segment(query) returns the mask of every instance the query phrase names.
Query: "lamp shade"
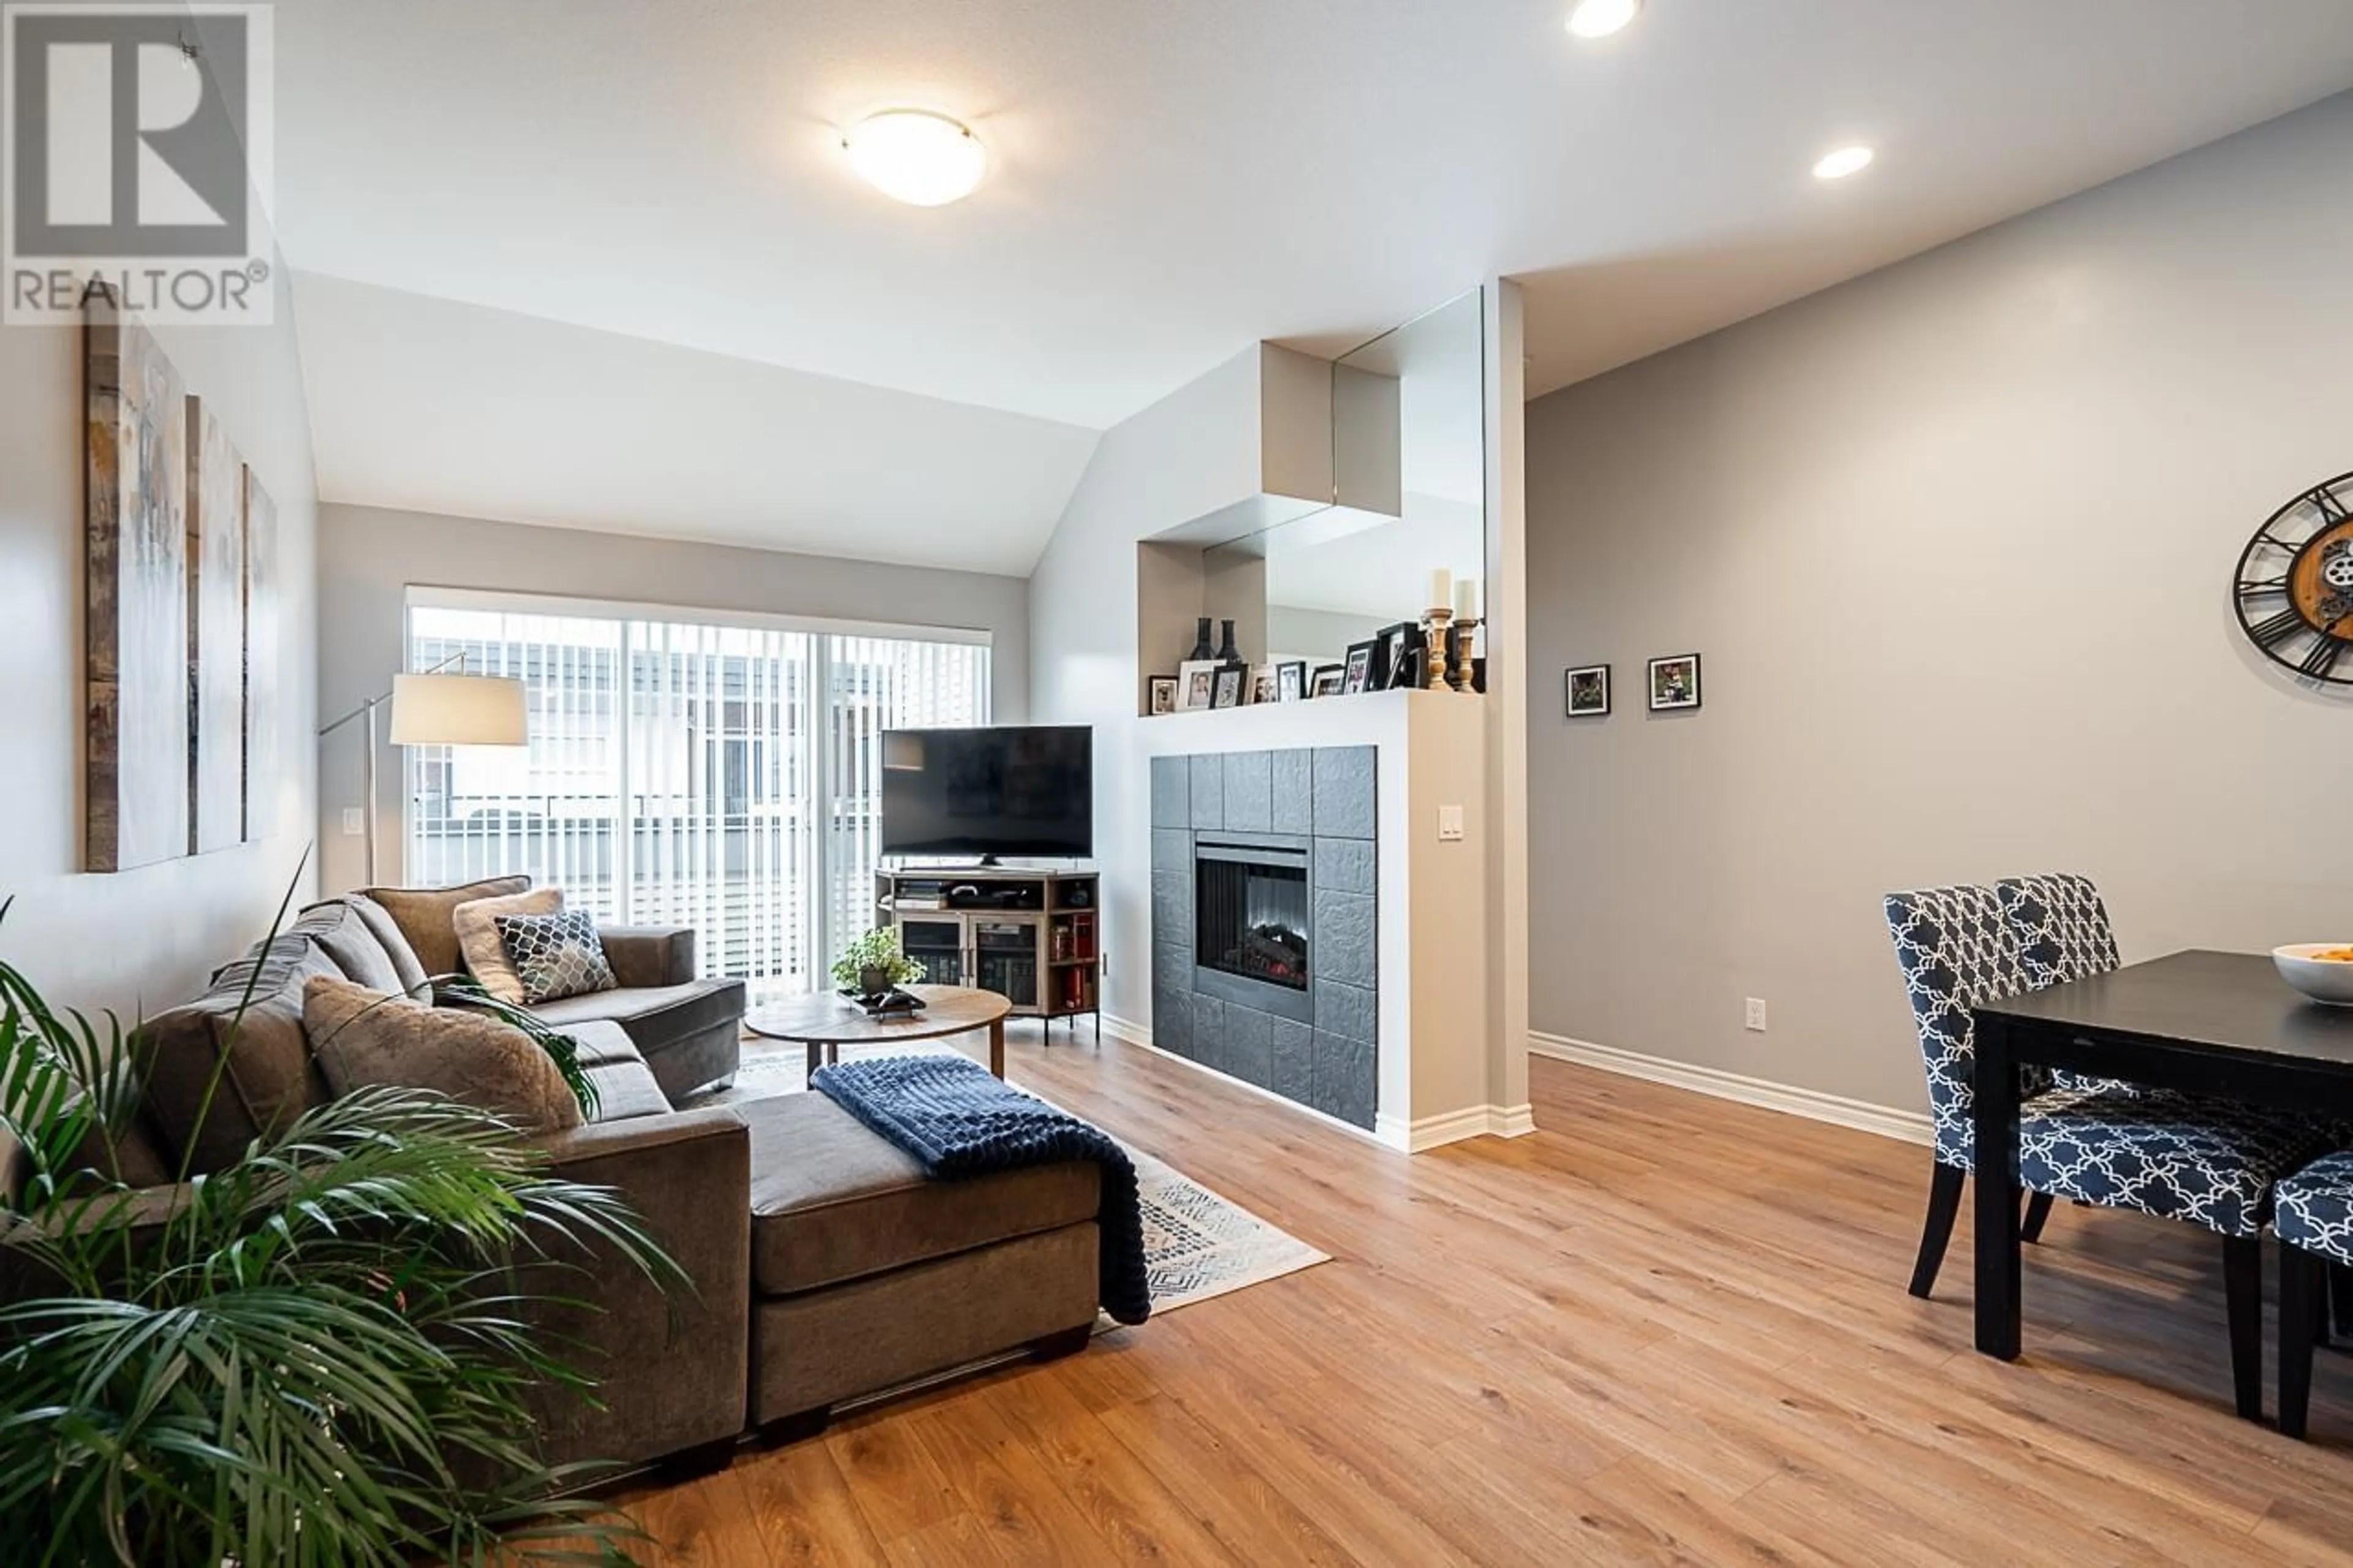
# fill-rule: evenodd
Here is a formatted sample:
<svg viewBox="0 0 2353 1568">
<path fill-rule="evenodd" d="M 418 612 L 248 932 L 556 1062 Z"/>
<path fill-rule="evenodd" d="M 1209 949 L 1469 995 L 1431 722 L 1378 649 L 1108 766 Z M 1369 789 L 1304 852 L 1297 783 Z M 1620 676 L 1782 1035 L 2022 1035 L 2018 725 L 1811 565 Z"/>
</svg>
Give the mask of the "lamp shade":
<svg viewBox="0 0 2353 1568">
<path fill-rule="evenodd" d="M 474 745 L 521 746 L 528 743 L 525 693 L 522 682 L 515 679 L 457 674 L 401 674 L 395 677 L 391 703 L 390 739 L 395 745 Z"/>
</svg>

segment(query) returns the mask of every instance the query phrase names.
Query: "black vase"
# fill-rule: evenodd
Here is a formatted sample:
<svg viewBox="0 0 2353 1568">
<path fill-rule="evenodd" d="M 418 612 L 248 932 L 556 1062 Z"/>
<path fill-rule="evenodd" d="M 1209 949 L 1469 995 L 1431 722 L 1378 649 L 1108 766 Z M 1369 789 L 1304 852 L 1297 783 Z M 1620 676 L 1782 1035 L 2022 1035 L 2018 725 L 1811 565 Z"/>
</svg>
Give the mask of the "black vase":
<svg viewBox="0 0 2353 1568">
<path fill-rule="evenodd" d="M 1187 661 L 1208 661 L 1216 657 L 1212 648 L 1210 638 L 1211 619 L 1206 616 L 1197 618 L 1197 643 Z"/>
<path fill-rule="evenodd" d="M 1222 629 L 1222 643 L 1215 656 L 1220 662 L 1230 663 L 1239 662 L 1240 658 L 1235 641 L 1235 619 L 1226 619 L 1221 622 Z M 1205 620 L 1201 624 L 1204 633 L 1208 623 Z"/>
</svg>

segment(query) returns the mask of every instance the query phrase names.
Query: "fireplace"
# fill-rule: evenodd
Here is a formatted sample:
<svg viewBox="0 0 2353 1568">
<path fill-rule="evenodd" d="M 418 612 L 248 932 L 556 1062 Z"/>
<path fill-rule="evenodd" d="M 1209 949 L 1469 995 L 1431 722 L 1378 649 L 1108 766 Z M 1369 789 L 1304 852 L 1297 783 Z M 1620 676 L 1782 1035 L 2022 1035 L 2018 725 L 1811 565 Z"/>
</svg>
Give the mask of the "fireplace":
<svg viewBox="0 0 2353 1568">
<path fill-rule="evenodd" d="M 1193 882 L 1195 893 L 1194 951 L 1198 988 L 1260 1011 L 1306 1021 L 1313 1017 L 1309 991 L 1312 923 L 1307 842 L 1277 836 L 1201 835 L 1196 838 Z"/>
</svg>

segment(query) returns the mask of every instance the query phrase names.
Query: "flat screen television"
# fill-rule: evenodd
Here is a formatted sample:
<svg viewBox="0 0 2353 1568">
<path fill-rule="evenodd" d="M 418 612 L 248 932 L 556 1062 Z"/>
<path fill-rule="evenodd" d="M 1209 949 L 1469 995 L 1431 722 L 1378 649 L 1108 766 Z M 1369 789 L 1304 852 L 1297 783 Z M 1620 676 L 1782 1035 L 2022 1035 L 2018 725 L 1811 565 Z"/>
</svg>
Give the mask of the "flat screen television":
<svg viewBox="0 0 2353 1568">
<path fill-rule="evenodd" d="M 1029 726 L 973 729 L 887 731 L 882 735 L 881 853 L 900 857 L 978 857 L 1085 858 L 1092 856 L 1092 729 L 1086 726 Z"/>
</svg>

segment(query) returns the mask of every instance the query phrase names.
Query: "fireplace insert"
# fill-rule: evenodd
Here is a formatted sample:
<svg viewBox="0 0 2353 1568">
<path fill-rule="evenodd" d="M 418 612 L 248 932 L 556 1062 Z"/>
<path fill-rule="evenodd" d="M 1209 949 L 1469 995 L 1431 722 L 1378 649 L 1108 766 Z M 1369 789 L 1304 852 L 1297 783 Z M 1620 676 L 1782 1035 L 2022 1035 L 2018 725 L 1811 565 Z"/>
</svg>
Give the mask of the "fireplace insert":
<svg viewBox="0 0 2353 1568">
<path fill-rule="evenodd" d="M 1312 952 L 1308 847 L 1305 843 L 1254 835 L 1243 839 L 1203 837 L 1195 843 L 1195 960 L 1198 987 L 1258 1010 L 1305 1020 L 1313 1017 L 1308 994 Z"/>
</svg>

